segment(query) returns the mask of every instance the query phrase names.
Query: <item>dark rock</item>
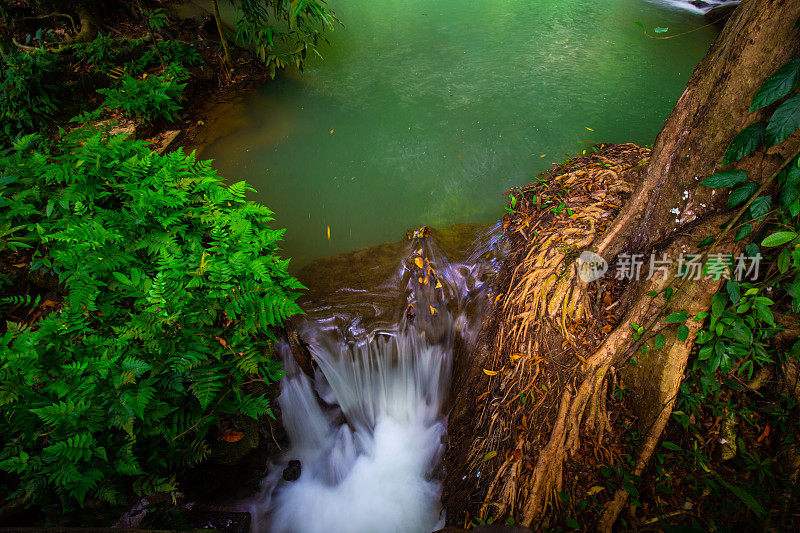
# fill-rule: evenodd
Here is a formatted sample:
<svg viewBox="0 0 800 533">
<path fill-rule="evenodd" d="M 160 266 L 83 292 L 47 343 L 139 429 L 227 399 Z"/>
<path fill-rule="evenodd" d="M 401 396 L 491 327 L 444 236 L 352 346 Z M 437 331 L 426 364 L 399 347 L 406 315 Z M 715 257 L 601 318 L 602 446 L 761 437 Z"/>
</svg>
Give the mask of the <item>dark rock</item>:
<svg viewBox="0 0 800 533">
<path fill-rule="evenodd" d="M 229 533 L 249 533 L 251 521 L 250 512 L 177 509 L 151 509 L 140 522 L 140 527 L 144 529 L 153 529 L 190 530 L 206 529 Z"/>
<path fill-rule="evenodd" d="M 433 533 L 533 533 L 533 530 L 528 528 L 519 526 L 498 525 L 492 524 L 494 525 L 480 525 L 468 531 L 459 527 L 449 527 L 439 530 Z"/>
<path fill-rule="evenodd" d="M 689 3 L 696 7 L 700 9 L 710 8 L 713 5 L 702 0 L 691 0 Z"/>
<path fill-rule="evenodd" d="M 730 2 L 716 6 L 704 14 L 704 18 L 708 23 L 715 24 L 721 27 L 725 24 L 728 19 L 739 4 L 739 2 Z"/>
<path fill-rule="evenodd" d="M 287 467 L 283 471 L 282 475 L 284 480 L 291 482 L 296 481 L 300 477 L 301 473 L 301 464 L 299 460 L 290 460 Z"/>
</svg>

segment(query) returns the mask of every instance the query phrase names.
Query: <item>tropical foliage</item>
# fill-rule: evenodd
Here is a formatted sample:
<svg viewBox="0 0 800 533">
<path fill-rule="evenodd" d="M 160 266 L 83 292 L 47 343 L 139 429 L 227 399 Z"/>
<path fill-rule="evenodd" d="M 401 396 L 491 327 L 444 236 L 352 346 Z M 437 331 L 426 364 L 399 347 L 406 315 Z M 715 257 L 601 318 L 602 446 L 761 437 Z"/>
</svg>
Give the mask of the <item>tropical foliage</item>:
<svg viewBox="0 0 800 533">
<path fill-rule="evenodd" d="M 273 78 L 278 71 L 291 65 L 301 70 L 309 51 L 319 54 L 317 47 L 324 39 L 323 32 L 326 28 L 332 30 L 338 19 L 323 0 L 244 0 L 238 3 L 236 29 L 236 40 L 244 46 L 254 49 L 261 60 L 265 62 Z"/>
<path fill-rule="evenodd" d="M 67 509 L 93 501 L 121 503 L 132 490 L 138 494 L 175 489 L 174 474 L 208 456 L 207 431 L 227 413 L 256 417 L 271 413 L 263 390 L 249 384 L 276 380 L 281 372 L 269 356 L 272 327 L 299 310 L 295 302 L 301 285 L 286 273 L 287 262 L 278 258 L 276 245 L 283 231 L 269 229 L 270 210 L 244 199 L 249 187 L 242 181 L 225 188 L 210 166 L 178 151 L 162 157 L 153 153 L 141 142 L 81 130 L 67 139 L 61 152 L 48 154 L 38 150 L 36 136 L 21 138 L 0 160 L 3 187 L 0 212 L 8 248 L 33 252 L 31 270 L 56 280 L 64 302 L 44 301 L 51 312 L 32 325 L 9 321 L 0 352 L 0 469 L 12 474 L 12 494 L 43 505 Z M 41 293 L 3 299 L 3 306 L 17 311 L 40 303 Z"/>
</svg>

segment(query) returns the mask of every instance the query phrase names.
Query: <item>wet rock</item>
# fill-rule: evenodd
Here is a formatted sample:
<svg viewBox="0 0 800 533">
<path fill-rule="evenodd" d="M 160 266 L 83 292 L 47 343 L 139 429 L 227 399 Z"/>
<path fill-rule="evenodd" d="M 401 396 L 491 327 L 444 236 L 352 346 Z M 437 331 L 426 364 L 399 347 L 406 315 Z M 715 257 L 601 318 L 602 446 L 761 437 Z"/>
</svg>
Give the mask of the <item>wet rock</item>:
<svg viewBox="0 0 800 533">
<path fill-rule="evenodd" d="M 222 511 L 157 508 L 148 512 L 142 520 L 139 527 L 144 529 L 171 530 L 193 530 L 206 529 L 229 533 L 249 533 L 252 516 L 248 512 L 230 511 Z"/>
<path fill-rule="evenodd" d="M 300 477 L 301 473 L 301 464 L 299 460 L 290 460 L 287 467 L 283 471 L 282 476 L 284 480 L 291 482 L 296 481 Z"/>
<path fill-rule="evenodd" d="M 181 130 L 171 130 L 164 133 L 157 139 L 152 148 L 155 152 L 159 154 L 163 154 L 169 147 L 176 138 L 181 132 Z"/>
<path fill-rule="evenodd" d="M 210 442 L 212 451 L 210 459 L 215 463 L 222 465 L 232 465 L 240 463 L 247 455 L 258 447 L 260 437 L 258 421 L 249 417 L 237 417 L 227 423 L 231 426 L 220 430 L 216 438 Z"/>
<path fill-rule="evenodd" d="M 413 322 L 414 319 L 416 315 L 414 308 L 413 303 L 410 303 L 407 308 L 406 311 L 406 318 L 409 322 Z"/>
<path fill-rule="evenodd" d="M 493 524 L 491 525 L 480 525 L 468 531 L 459 527 L 448 527 L 435 532 L 433 533 L 533 533 L 532 529 L 520 526 L 497 525 Z"/>
<path fill-rule="evenodd" d="M 294 359 L 298 364 L 303 372 L 310 377 L 314 377 L 314 369 L 313 358 L 306 345 L 305 346 L 296 332 L 287 330 L 287 335 L 288 343 Z"/>
</svg>

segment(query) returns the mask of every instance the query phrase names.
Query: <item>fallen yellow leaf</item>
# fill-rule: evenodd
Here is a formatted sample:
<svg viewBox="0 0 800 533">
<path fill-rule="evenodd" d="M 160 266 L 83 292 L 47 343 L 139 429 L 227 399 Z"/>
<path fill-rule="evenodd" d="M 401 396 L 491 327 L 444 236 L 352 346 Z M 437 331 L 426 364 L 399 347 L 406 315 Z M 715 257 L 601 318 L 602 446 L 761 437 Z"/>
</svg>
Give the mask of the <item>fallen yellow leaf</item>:
<svg viewBox="0 0 800 533">
<path fill-rule="evenodd" d="M 486 375 L 491 376 L 493 376 L 499 374 L 499 371 L 492 371 L 484 368 L 483 371 Z"/>
<path fill-rule="evenodd" d="M 591 128 L 587 127 L 585 128 L 590 131 L 595 131 Z"/>
<path fill-rule="evenodd" d="M 423 260 L 421 257 L 416 257 L 415 259 L 415 263 L 419 268 L 423 268 L 424 265 Z"/>
<path fill-rule="evenodd" d="M 423 283 L 423 278 L 421 277 L 418 278 L 419 283 Z"/>
<path fill-rule="evenodd" d="M 431 315 L 435 315 L 437 312 L 437 311 L 433 306 L 429 306 L 431 314 Z"/>
<path fill-rule="evenodd" d="M 330 226 L 327 226 L 327 239 L 330 240 L 331 236 L 331 231 Z"/>
<path fill-rule="evenodd" d="M 587 495 L 593 495 L 605 490 L 605 487 L 597 485 L 596 485 L 587 490 Z"/>
<path fill-rule="evenodd" d="M 497 452 L 495 451 L 491 451 L 484 455 L 483 460 L 485 462 L 490 460 L 496 456 L 497 454 Z"/>
<path fill-rule="evenodd" d="M 437 280 L 437 282 L 435 288 L 439 289 L 443 287 L 440 281 Z"/>
</svg>

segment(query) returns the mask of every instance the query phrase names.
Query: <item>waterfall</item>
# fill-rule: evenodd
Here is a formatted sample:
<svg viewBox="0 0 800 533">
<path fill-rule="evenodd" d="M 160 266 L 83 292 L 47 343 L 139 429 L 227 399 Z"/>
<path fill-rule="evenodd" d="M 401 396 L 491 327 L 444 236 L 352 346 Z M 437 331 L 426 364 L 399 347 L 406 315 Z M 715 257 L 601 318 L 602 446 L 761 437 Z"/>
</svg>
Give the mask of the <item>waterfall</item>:
<svg viewBox="0 0 800 533">
<path fill-rule="evenodd" d="M 254 530 L 278 533 L 431 532 L 445 525 L 440 502 L 441 458 L 445 447 L 446 421 L 443 411 L 448 397 L 455 347 L 467 349 L 474 344 L 488 290 L 487 275 L 495 266 L 487 252 L 497 244 L 495 227 L 476 242 L 471 253 L 462 262 L 451 262 L 429 237 L 418 236 L 406 247 L 404 259 L 382 291 L 381 311 L 371 320 L 339 310 L 329 321 L 307 319 L 302 333 L 314 362 L 314 376 L 304 374 L 293 359 L 287 343 L 280 347 L 286 370 L 278 400 L 284 426 L 292 444 L 283 461 L 264 482 L 264 489 L 255 510 Z M 282 467 L 289 460 L 301 461 L 301 476 L 290 483 L 281 478 Z M 396 297 L 397 306 L 385 306 L 387 291 Z M 323 307 L 330 315 L 330 304 Z"/>
</svg>

